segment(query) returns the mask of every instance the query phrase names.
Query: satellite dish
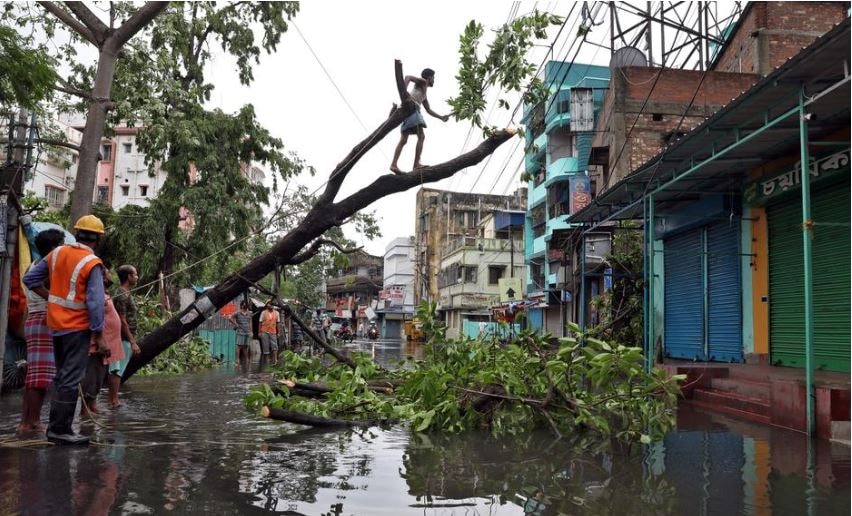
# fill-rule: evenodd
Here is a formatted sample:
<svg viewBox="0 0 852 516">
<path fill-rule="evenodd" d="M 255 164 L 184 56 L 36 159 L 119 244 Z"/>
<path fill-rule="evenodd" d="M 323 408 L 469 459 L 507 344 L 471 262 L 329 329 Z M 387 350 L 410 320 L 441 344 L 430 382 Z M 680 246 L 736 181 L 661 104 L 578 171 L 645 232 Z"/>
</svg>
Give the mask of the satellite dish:
<svg viewBox="0 0 852 516">
<path fill-rule="evenodd" d="M 616 50 L 612 55 L 610 62 L 610 68 L 634 67 L 647 67 L 648 65 L 647 59 L 644 53 L 635 47 L 627 46 Z"/>
</svg>

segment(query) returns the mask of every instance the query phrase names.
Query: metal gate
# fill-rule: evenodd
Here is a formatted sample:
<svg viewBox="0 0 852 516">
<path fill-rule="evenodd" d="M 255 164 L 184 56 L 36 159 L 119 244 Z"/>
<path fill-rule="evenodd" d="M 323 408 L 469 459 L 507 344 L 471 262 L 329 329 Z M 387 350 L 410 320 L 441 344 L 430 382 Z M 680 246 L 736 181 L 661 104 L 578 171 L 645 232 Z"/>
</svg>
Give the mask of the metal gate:
<svg viewBox="0 0 852 516">
<path fill-rule="evenodd" d="M 665 284 L 664 307 L 664 323 L 665 353 L 668 357 L 695 360 L 706 360 L 704 349 L 704 309 L 702 267 L 702 230 L 693 230 L 665 240 L 664 245 L 665 258 L 664 263 Z"/>
<path fill-rule="evenodd" d="M 813 260 L 814 355 L 816 369 L 850 372 L 850 209 L 849 180 L 812 192 L 812 218 L 815 222 L 812 252 Z M 801 202 L 797 197 L 785 202 L 772 205 L 767 208 L 769 236 L 769 305 L 770 361 L 776 365 L 805 367 L 803 258 Z"/>
<path fill-rule="evenodd" d="M 739 229 L 739 220 L 721 222 L 706 228 L 707 250 L 706 258 L 707 278 L 707 346 L 710 361 L 740 362 L 743 360 L 742 345 L 742 304 Z"/>
</svg>

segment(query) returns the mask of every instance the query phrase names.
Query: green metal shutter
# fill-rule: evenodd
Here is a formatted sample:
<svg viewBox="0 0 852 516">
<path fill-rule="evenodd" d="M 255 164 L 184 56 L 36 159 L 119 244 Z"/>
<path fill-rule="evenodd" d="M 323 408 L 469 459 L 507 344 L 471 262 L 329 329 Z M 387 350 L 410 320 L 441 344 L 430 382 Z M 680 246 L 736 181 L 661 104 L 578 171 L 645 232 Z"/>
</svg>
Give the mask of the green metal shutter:
<svg viewBox="0 0 852 516">
<path fill-rule="evenodd" d="M 813 243 L 814 301 L 814 355 L 816 369 L 850 372 L 850 214 L 849 180 L 812 192 L 812 218 L 815 222 Z M 798 367 L 805 366 L 804 346 L 803 269 L 801 220 L 801 200 L 795 198 L 785 202 L 770 206 L 767 211 L 769 228 L 770 336 L 770 359 L 773 364 Z"/>
</svg>

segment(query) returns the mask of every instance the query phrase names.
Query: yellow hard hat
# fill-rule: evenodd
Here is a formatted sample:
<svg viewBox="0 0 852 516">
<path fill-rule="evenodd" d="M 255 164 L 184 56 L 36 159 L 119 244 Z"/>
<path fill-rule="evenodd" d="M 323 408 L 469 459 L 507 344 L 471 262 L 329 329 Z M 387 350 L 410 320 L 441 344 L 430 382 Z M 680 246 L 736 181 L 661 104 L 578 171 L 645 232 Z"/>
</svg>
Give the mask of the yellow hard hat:
<svg viewBox="0 0 852 516">
<path fill-rule="evenodd" d="M 83 230 L 103 235 L 105 232 L 105 228 L 103 223 L 96 215 L 86 215 L 79 218 L 74 226 L 74 230 Z"/>
</svg>

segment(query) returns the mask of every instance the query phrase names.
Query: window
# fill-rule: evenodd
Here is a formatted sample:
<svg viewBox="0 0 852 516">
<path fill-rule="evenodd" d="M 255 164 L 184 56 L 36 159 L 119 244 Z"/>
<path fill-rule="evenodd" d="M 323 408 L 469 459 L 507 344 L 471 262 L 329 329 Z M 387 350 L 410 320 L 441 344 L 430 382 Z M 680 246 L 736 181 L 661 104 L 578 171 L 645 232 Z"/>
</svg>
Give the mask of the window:
<svg viewBox="0 0 852 516">
<path fill-rule="evenodd" d="M 491 265 L 488 269 L 489 277 L 488 281 L 489 285 L 494 285 L 498 284 L 498 280 L 504 277 L 506 268 L 506 266 L 497 266 Z"/>
<path fill-rule="evenodd" d="M 139 185 L 140 195 L 142 197 L 147 197 L 148 190 L 148 186 L 146 185 Z"/>
<path fill-rule="evenodd" d="M 97 186 L 97 204 L 104 205 L 108 203 L 108 186 Z"/>
<path fill-rule="evenodd" d="M 130 154 L 132 151 L 132 143 L 123 143 L 123 147 L 125 155 L 126 154 Z"/>
<path fill-rule="evenodd" d="M 129 195 L 129 186 L 127 185 L 121 185 L 121 188 L 122 196 L 125 197 Z"/>
<path fill-rule="evenodd" d="M 464 283 L 477 283 L 477 266 L 463 266 L 464 272 Z"/>
<path fill-rule="evenodd" d="M 76 164 L 78 160 L 78 155 L 76 154 L 72 154 L 71 159 L 72 164 Z"/>
<path fill-rule="evenodd" d="M 56 187 L 49 185 L 45 185 L 45 197 L 48 202 L 49 206 L 54 207 L 62 207 L 64 203 L 64 197 L 65 191 Z"/>
<path fill-rule="evenodd" d="M 110 144 L 109 144 L 102 145 L 101 153 L 102 155 L 102 161 L 111 161 L 112 157 L 112 145 Z"/>
</svg>

